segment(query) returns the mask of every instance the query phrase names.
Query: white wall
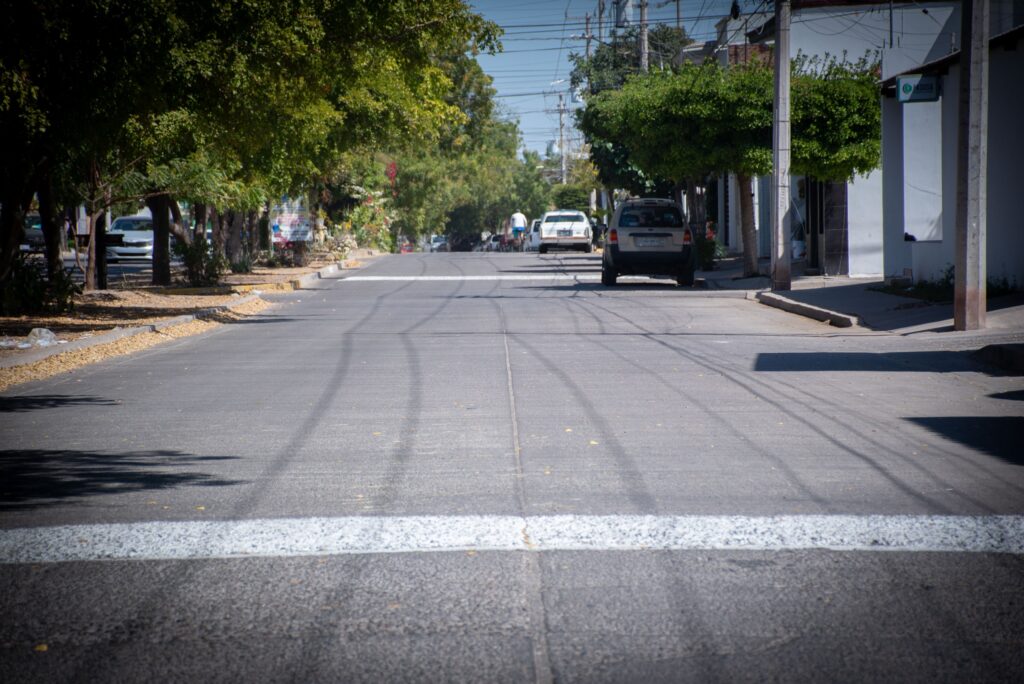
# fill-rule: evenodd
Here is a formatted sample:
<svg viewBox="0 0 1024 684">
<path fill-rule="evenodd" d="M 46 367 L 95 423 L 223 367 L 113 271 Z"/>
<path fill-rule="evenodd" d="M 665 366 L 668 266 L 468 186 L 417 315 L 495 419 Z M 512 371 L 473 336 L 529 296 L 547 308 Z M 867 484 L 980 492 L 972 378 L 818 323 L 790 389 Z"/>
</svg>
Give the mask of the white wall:
<svg viewBox="0 0 1024 684">
<path fill-rule="evenodd" d="M 848 59 L 857 60 L 869 52 L 881 51 L 883 55 L 883 79 L 948 54 L 959 31 L 959 2 L 915 2 L 890 7 L 888 3 L 859 6 L 844 6 L 801 9 L 794 13 L 791 29 L 791 39 L 795 54 L 798 47 L 804 54 L 841 56 L 845 53 Z M 890 49 L 889 44 L 890 8 L 892 16 L 894 46 Z"/>
<path fill-rule="evenodd" d="M 882 181 L 883 187 L 883 274 L 887 276 L 903 276 L 905 270 L 912 267 L 911 243 L 904 241 L 903 150 L 903 125 L 902 121 L 903 107 L 896 99 L 882 97 L 882 161 L 884 172 Z"/>
<path fill-rule="evenodd" d="M 903 216 L 904 232 L 914 237 L 918 241 L 937 241 L 943 239 L 943 137 L 942 132 L 943 104 L 949 97 L 944 95 L 938 102 L 915 102 L 902 104 L 903 182 L 904 212 Z"/>
<path fill-rule="evenodd" d="M 865 176 L 857 176 L 848 186 L 848 228 L 849 276 L 876 276 L 883 274 L 883 226 L 879 218 L 879 210 L 882 205 L 883 188 L 881 171 L 877 170 Z"/>
<path fill-rule="evenodd" d="M 987 262 L 988 277 L 992 280 L 1007 279 L 1024 289 L 1024 185 L 1021 168 L 1024 157 L 1024 52 L 1020 46 L 1014 51 L 997 48 L 990 53 L 990 80 L 988 170 Z"/>
</svg>

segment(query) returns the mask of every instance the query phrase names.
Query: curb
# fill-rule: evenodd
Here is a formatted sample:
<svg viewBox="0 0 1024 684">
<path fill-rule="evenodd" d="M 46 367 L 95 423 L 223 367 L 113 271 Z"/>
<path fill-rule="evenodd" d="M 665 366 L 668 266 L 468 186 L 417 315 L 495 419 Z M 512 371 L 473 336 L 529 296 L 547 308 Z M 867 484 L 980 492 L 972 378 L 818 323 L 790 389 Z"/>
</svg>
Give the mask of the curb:
<svg viewBox="0 0 1024 684">
<path fill-rule="evenodd" d="M 64 345 L 33 350 L 20 355 L 0 359 L 0 368 L 11 368 L 37 362 L 60 354 L 101 345 L 145 333 L 156 332 L 169 327 L 198 320 L 204 320 L 240 305 L 258 299 L 258 295 L 249 295 L 227 305 L 198 310 L 192 314 L 186 314 L 144 325 L 112 330 L 97 336 L 73 340 Z"/>
<path fill-rule="evenodd" d="M 157 332 L 165 328 L 208 318 L 259 298 L 255 292 L 275 292 L 299 290 L 310 286 L 315 282 L 339 271 L 338 264 L 332 264 L 318 270 L 283 283 L 253 284 L 230 288 L 225 293 L 236 292 L 249 294 L 230 304 L 198 310 L 191 314 L 186 314 L 144 325 L 112 330 L 97 336 L 78 339 L 59 346 L 37 349 L 15 356 L 0 359 L 0 368 L 10 368 L 33 363 L 64 353 L 88 348 L 149 332 Z"/>
<path fill-rule="evenodd" d="M 796 301 L 771 292 L 751 293 L 748 298 L 755 299 L 763 304 L 792 313 L 828 323 L 833 326 L 843 328 L 857 326 L 859 321 L 857 316 L 837 312 Z"/>
<path fill-rule="evenodd" d="M 973 356 L 980 360 L 999 367 L 1013 374 L 1024 375 L 1024 343 L 996 344 L 988 345 L 974 352 Z"/>
</svg>

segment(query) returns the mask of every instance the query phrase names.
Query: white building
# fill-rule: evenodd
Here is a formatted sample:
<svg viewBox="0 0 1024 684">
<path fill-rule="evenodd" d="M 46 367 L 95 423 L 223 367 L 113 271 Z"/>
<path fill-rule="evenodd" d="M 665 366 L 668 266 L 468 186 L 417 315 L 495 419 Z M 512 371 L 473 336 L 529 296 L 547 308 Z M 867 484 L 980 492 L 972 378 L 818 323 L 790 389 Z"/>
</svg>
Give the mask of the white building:
<svg viewBox="0 0 1024 684">
<path fill-rule="evenodd" d="M 942 279 L 955 260 L 958 109 L 960 54 L 935 49 L 924 58 L 892 65 L 883 76 L 884 258 L 885 275 L 907 277 L 916 281 Z M 986 265 L 988 279 L 1024 286 L 1024 204 L 1020 201 L 1018 175 L 1024 155 L 1024 50 L 1024 0 L 992 0 L 989 63 Z M 938 95 L 934 101 L 900 102 L 896 95 L 900 75 L 918 74 L 934 79 Z M 956 33 L 959 47 L 959 7 L 949 16 L 947 33 Z"/>
<path fill-rule="evenodd" d="M 959 2 L 875 2 L 811 0 L 800 3 L 793 11 L 791 27 L 791 56 L 826 57 L 855 61 L 863 57 L 881 58 L 883 77 L 913 65 L 949 54 L 959 22 Z M 831 275 L 874 276 L 884 274 L 883 239 L 883 175 L 881 168 L 844 184 L 800 176 L 791 177 L 793 258 L 804 258 L 807 269 Z M 719 235 L 726 238 L 728 247 L 737 251 L 742 249 L 735 178 L 731 176 L 728 183 L 719 184 Z M 741 20 L 723 20 L 719 25 L 720 45 L 734 55 L 739 44 L 774 40 L 774 17 L 744 32 L 735 28 Z M 770 255 L 771 238 L 770 221 L 771 189 L 769 177 L 754 181 L 755 214 L 760 255 Z"/>
</svg>

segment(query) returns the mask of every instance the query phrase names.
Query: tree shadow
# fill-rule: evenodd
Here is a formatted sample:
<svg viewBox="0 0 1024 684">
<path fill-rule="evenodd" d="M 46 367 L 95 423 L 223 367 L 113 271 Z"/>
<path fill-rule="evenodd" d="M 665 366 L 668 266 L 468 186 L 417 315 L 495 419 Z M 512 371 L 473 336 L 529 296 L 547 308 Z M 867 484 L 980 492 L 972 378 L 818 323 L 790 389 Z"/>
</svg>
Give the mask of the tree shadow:
<svg viewBox="0 0 1024 684">
<path fill-rule="evenodd" d="M 1014 465 L 1024 466 L 1024 417 L 1012 416 L 956 416 L 952 417 L 913 417 L 904 419 L 920 426 L 946 439 L 951 440 Z"/>
<path fill-rule="evenodd" d="M 0 511 L 26 510 L 52 504 L 63 500 L 146 491 L 157 491 L 186 486 L 220 487 L 243 484 L 242 480 L 225 479 L 201 472 L 182 472 L 187 469 L 209 462 L 236 459 L 228 456 L 199 456 L 171 450 L 160 450 L 118 453 L 103 453 L 83 451 L 38 449 L 34 450 L 0 450 Z"/>
</svg>

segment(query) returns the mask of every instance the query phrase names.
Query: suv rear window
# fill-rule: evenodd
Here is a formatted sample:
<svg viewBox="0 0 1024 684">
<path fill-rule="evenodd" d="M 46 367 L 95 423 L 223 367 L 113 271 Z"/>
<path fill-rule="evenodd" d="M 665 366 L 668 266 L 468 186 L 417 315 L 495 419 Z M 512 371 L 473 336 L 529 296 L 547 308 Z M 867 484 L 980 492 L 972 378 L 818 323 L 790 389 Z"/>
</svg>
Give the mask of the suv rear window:
<svg viewBox="0 0 1024 684">
<path fill-rule="evenodd" d="M 624 209 L 619 220 L 619 227 L 683 227 L 683 221 L 680 211 L 675 207 L 637 207 Z"/>
</svg>

